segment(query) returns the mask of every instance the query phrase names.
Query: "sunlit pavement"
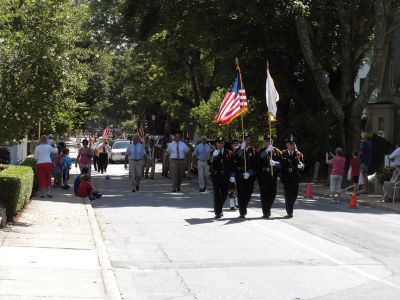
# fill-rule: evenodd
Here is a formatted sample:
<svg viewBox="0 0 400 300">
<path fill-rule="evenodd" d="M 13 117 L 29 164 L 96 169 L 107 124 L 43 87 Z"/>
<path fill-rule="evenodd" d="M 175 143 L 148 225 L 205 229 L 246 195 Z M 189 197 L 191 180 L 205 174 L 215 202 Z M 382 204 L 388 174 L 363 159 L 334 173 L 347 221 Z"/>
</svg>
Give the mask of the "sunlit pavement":
<svg viewBox="0 0 400 300">
<path fill-rule="evenodd" d="M 181 193 L 171 193 L 171 182 L 157 173 L 154 180 L 142 179 L 140 191 L 132 194 L 127 172 L 121 164 L 109 166 L 106 174 L 93 173 L 95 185 L 102 190 L 104 197 L 93 203 L 115 274 L 124 299 L 332 299 L 400 299 L 400 215 L 368 208 L 349 209 L 343 204 L 332 203 L 327 199 L 316 198 L 311 200 L 299 199 L 296 205 L 293 219 L 284 219 L 285 212 L 282 195 L 278 195 L 271 218 L 267 220 L 260 218 L 262 214 L 258 194 L 254 194 L 246 220 L 239 220 L 237 211 L 231 212 L 226 206 L 223 219 L 217 220 L 213 219 L 211 183 L 205 193 L 198 193 L 197 177 L 184 180 Z"/>
</svg>

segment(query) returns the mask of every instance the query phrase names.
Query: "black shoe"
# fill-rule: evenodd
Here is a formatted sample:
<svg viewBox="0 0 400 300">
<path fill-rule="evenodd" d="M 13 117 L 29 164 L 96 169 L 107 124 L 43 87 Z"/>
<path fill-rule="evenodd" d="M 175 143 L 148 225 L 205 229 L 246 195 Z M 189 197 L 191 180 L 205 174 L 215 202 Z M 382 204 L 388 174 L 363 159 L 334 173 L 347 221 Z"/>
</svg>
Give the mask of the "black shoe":
<svg viewBox="0 0 400 300">
<path fill-rule="evenodd" d="M 137 185 L 136 188 L 137 191 L 139 191 L 139 185 Z"/>
<path fill-rule="evenodd" d="M 222 216 L 223 215 L 215 215 L 215 219 L 220 219 Z"/>
<path fill-rule="evenodd" d="M 206 187 L 204 187 L 203 190 L 204 192 L 206 189 Z"/>
<path fill-rule="evenodd" d="M 178 188 L 177 191 L 180 192 L 181 190 L 182 189 Z"/>
<path fill-rule="evenodd" d="M 235 211 L 235 207 L 230 207 L 231 212 L 232 211 Z"/>
<path fill-rule="evenodd" d="M 293 218 L 293 214 L 288 214 L 284 217 L 289 219 L 292 218 Z"/>
<path fill-rule="evenodd" d="M 172 193 L 176 193 L 178 191 L 174 189 L 173 188 Z"/>
<path fill-rule="evenodd" d="M 270 218 L 271 214 L 271 212 L 269 212 L 265 214 L 264 213 L 262 217 L 265 218 Z"/>
<path fill-rule="evenodd" d="M 241 215 L 238 217 L 244 219 L 245 217 L 245 215 Z"/>
<path fill-rule="evenodd" d="M 132 189 L 132 192 L 136 192 L 136 190 L 134 189 Z"/>
<path fill-rule="evenodd" d="M 199 189 L 199 192 L 204 192 L 206 190 L 202 189 Z"/>
<path fill-rule="evenodd" d="M 148 175 L 145 175 L 145 178 L 148 178 Z"/>
</svg>

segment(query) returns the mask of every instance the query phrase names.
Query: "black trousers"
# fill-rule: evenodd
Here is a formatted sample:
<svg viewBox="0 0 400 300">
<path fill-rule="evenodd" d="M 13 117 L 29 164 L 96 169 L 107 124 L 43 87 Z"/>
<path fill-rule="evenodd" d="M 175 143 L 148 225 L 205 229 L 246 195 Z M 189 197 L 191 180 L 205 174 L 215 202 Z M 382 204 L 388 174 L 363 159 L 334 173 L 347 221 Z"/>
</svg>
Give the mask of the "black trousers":
<svg viewBox="0 0 400 300">
<path fill-rule="evenodd" d="M 229 182 L 228 178 L 225 176 L 213 176 L 212 178 L 214 197 L 214 209 L 215 215 L 221 215 L 222 213 L 223 207 L 228 194 Z"/>
<path fill-rule="evenodd" d="M 98 171 L 102 171 L 100 172 L 106 171 L 108 164 L 108 153 L 100 153 L 99 156 L 97 164 L 98 164 Z"/>
<path fill-rule="evenodd" d="M 260 190 L 260 194 L 262 209 L 264 215 L 269 215 L 277 193 L 277 178 L 276 176 L 272 176 L 268 173 L 264 172 L 260 172 L 258 176 L 258 182 Z"/>
<path fill-rule="evenodd" d="M 294 179 L 288 178 L 283 182 L 284 190 L 284 194 L 286 207 L 286 211 L 288 215 L 292 215 L 293 213 L 294 205 L 298 195 L 299 183 L 298 179 L 292 178 Z"/>
<path fill-rule="evenodd" d="M 243 177 L 243 174 L 238 174 L 236 177 L 236 183 L 238 200 L 239 208 L 239 214 L 245 216 L 247 213 L 247 208 L 253 192 L 254 184 L 255 179 L 254 176 L 250 176 L 246 181 Z"/>
<path fill-rule="evenodd" d="M 97 171 L 98 167 L 98 156 L 94 155 L 93 158 L 93 165 L 95 170 Z"/>
</svg>

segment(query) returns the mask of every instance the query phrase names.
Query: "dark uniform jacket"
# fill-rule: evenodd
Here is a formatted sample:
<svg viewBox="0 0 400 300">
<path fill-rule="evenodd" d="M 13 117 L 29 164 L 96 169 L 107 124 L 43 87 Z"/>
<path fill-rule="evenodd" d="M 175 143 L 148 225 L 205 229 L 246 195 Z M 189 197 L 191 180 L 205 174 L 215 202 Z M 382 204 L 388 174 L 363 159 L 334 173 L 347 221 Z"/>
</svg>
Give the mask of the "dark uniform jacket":
<svg viewBox="0 0 400 300">
<path fill-rule="evenodd" d="M 257 151 L 251 146 L 249 146 L 245 152 L 243 149 L 239 148 L 235 151 L 234 164 L 234 168 L 236 175 L 240 174 L 244 174 L 243 173 L 247 171 L 251 175 L 255 175 L 257 167 Z M 245 170 L 244 152 L 246 153 L 246 171 Z"/>
<path fill-rule="evenodd" d="M 258 156 L 257 173 L 260 174 L 262 173 L 268 175 L 266 176 L 270 176 L 272 175 L 271 171 L 272 167 L 270 166 L 271 152 L 267 153 L 265 148 L 259 149 Z M 279 163 L 282 155 L 282 152 L 278 149 L 274 147 L 272 153 L 272 160 L 273 160 Z M 274 166 L 273 169 L 273 176 L 277 178 L 278 170 L 279 172 L 278 166 Z"/>
<path fill-rule="evenodd" d="M 233 152 L 227 149 L 224 149 L 222 154 L 219 154 L 219 155 L 215 157 L 211 154 L 209 157 L 208 162 L 209 167 L 210 165 L 210 173 L 212 177 L 219 177 L 224 176 L 228 177 L 232 176 L 233 170 L 233 159 L 234 155 Z"/>
<path fill-rule="evenodd" d="M 288 150 L 283 150 L 282 153 L 280 160 L 281 172 L 281 180 L 283 183 L 288 182 L 300 182 L 301 177 L 300 175 L 300 171 L 298 167 L 299 162 L 303 162 L 303 155 L 301 152 L 294 150 L 290 156 Z"/>
</svg>

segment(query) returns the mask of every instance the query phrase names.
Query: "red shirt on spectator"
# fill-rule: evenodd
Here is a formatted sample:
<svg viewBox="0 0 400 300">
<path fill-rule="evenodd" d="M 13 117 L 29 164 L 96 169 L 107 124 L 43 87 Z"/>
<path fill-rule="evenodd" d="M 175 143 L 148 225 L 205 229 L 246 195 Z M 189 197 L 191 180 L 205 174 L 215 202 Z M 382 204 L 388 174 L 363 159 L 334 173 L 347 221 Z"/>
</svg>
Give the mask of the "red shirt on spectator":
<svg viewBox="0 0 400 300">
<path fill-rule="evenodd" d="M 81 181 L 78 188 L 77 195 L 80 197 L 88 197 L 90 194 L 93 188 L 89 181 Z"/>
<path fill-rule="evenodd" d="M 353 157 L 350 162 L 351 170 L 351 175 L 352 177 L 357 176 L 359 176 L 360 172 L 360 167 L 361 163 L 360 158 L 356 157 Z"/>
</svg>

